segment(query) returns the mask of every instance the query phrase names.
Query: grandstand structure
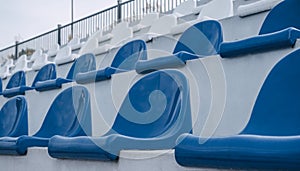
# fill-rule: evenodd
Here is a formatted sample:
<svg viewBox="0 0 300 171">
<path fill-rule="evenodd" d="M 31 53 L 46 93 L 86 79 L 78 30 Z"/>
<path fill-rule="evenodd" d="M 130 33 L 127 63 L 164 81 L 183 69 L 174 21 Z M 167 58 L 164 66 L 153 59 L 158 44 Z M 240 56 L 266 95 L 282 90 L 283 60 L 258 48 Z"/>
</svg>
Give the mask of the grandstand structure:
<svg viewBox="0 0 300 171">
<path fill-rule="evenodd" d="M 64 171 L 75 170 L 191 170 L 300 170 L 300 131 L 299 127 L 300 115 L 300 101 L 296 99 L 300 96 L 300 45 L 298 41 L 300 37 L 299 0 L 152 0 L 148 1 L 130 0 L 67 25 L 4 49 L 0 50 L 1 63 L 0 70 L 1 83 L 0 108 L 0 164 L 3 170 L 60 170 Z"/>
</svg>

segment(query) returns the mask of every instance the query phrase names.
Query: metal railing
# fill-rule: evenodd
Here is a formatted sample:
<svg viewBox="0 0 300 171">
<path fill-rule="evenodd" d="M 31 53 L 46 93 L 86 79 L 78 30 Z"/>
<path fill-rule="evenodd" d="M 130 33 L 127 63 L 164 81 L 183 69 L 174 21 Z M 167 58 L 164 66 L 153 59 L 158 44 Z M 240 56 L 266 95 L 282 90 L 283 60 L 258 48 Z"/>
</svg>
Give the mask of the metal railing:
<svg viewBox="0 0 300 171">
<path fill-rule="evenodd" d="M 141 19 L 145 14 L 153 12 L 166 13 L 171 11 L 178 5 L 187 0 L 129 0 L 104 10 L 81 19 L 69 24 L 62 26 L 58 24 L 58 28 L 45 33 L 24 41 L 20 42 L 16 42 L 15 45 L 0 50 L 0 57 L 11 58 L 16 59 L 23 54 L 31 55 L 36 49 L 42 49 L 46 52 L 52 46 L 56 44 L 63 45 L 67 44 L 74 36 L 79 37 L 82 41 L 82 39 L 86 39 L 95 32 L 100 29 L 107 31 L 113 28 L 116 24 L 122 20 L 132 22 Z"/>
</svg>

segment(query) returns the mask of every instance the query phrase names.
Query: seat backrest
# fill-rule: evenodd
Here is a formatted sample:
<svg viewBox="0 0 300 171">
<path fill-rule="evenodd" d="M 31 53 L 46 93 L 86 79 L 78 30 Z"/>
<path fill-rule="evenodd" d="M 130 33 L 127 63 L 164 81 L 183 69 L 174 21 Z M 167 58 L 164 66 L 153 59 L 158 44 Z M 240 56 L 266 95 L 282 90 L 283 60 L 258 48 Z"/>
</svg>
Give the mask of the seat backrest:
<svg viewBox="0 0 300 171">
<path fill-rule="evenodd" d="M 71 40 L 70 41 L 68 44 L 68 46 L 73 46 L 79 44 L 80 44 L 80 38 L 79 37 L 75 37 Z"/>
<path fill-rule="evenodd" d="M 141 20 L 139 24 L 146 27 L 151 25 L 153 22 L 159 18 L 159 13 L 148 13 L 150 14 L 146 14 Z"/>
<path fill-rule="evenodd" d="M 220 45 L 223 41 L 223 37 L 222 28 L 219 22 L 214 20 L 208 20 L 196 24 L 187 29 L 181 36 L 173 52 L 174 54 L 181 51 L 185 51 L 193 54 L 204 55 L 206 56 L 218 54 Z"/>
<path fill-rule="evenodd" d="M 6 136 L 11 137 L 15 137 L 28 134 L 28 117 L 27 104 L 25 99 L 23 96 L 19 96 L 11 99 L 4 104 L 0 112 L 0 137 Z"/>
<path fill-rule="evenodd" d="M 47 54 L 43 54 L 37 58 L 32 65 L 32 69 L 34 70 L 38 70 L 43 66 L 49 63 L 48 59 L 48 55 Z"/>
<path fill-rule="evenodd" d="M 40 57 L 41 57 L 43 53 L 42 49 L 40 49 L 36 50 L 32 55 L 31 54 L 30 61 L 34 61 Z"/>
<path fill-rule="evenodd" d="M 211 1 L 204 5 L 199 14 L 198 17 L 199 20 L 203 20 L 205 17 L 212 18 L 216 20 L 219 20 L 224 18 L 229 17 L 233 15 L 233 0 L 211 0 Z"/>
<path fill-rule="evenodd" d="M 26 84 L 26 79 L 25 72 L 23 71 L 19 71 L 15 73 L 11 76 L 11 77 L 8 83 L 7 84 L 6 89 L 8 89 L 16 87 L 25 86 Z"/>
<path fill-rule="evenodd" d="M 75 78 L 78 73 L 82 73 L 94 70 L 96 70 L 96 65 L 95 56 L 91 53 L 87 53 L 89 54 L 84 54 L 75 60 L 72 65 L 70 69 L 66 78 L 71 80 L 75 79 Z"/>
<path fill-rule="evenodd" d="M 58 51 L 56 56 L 55 59 L 56 60 L 62 59 L 68 57 L 72 54 L 72 50 L 70 46 L 66 46 L 62 48 Z"/>
<path fill-rule="evenodd" d="M 36 82 L 40 81 L 44 81 L 54 79 L 56 79 L 57 75 L 56 72 L 56 68 L 55 64 L 51 63 L 52 64 L 48 64 L 42 67 L 38 72 L 32 84 L 32 87 L 35 87 Z"/>
<path fill-rule="evenodd" d="M 298 0 L 284 0 L 272 9 L 267 16 L 264 21 L 260 30 L 259 35 L 264 34 L 270 33 L 282 30 L 289 27 L 294 27 L 298 29 L 300 29 L 300 21 L 298 16 L 300 16 L 300 9 L 299 11 L 300 1 Z"/>
<path fill-rule="evenodd" d="M 300 93 L 300 76 L 300 67 L 299 69 L 300 61 L 300 50 L 297 50 L 284 58 L 279 62 L 276 65 L 271 71 L 265 81 L 260 91 L 256 101 L 249 121 L 242 133 L 246 134 L 267 135 L 279 136 L 300 135 L 300 129 L 299 125 L 300 121 L 300 99 L 299 101 Z"/>
<path fill-rule="evenodd" d="M 7 59 L 7 62 L 6 60 L 5 66 L 10 67 L 15 66 L 14 63 L 13 59 Z"/>
<path fill-rule="evenodd" d="M 174 14 L 179 17 L 182 16 L 184 16 L 192 13 L 194 11 L 192 11 L 196 6 L 196 1 L 194 0 L 188 0 L 181 3 L 181 4 L 176 7 L 173 11 L 173 15 Z"/>
<path fill-rule="evenodd" d="M 95 37 L 90 37 L 86 43 L 82 46 L 82 49 L 81 47 L 78 54 L 82 54 L 94 52 L 92 51 L 98 47 L 98 39 Z"/>
<path fill-rule="evenodd" d="M 109 133 L 116 133 L 128 136 L 142 138 L 151 138 L 167 134 L 169 133 L 174 134 L 177 132 L 187 128 L 191 128 L 191 118 L 189 96 L 189 88 L 185 76 L 178 71 L 172 70 L 166 70 L 164 71 L 159 71 L 148 74 L 139 80 L 132 86 L 123 102 L 115 120 L 112 129 Z"/>
<path fill-rule="evenodd" d="M 117 53 L 111 65 L 111 67 L 127 70 L 131 70 L 135 69 L 135 65 L 138 60 L 145 60 L 147 59 L 146 44 L 143 40 L 135 40 L 130 42 L 129 42 L 122 46 Z"/>
<path fill-rule="evenodd" d="M 82 136 L 91 135 L 91 115 L 90 96 L 88 91 L 85 87 L 81 86 L 74 86 L 66 89 L 62 92 L 56 97 L 46 115 L 41 127 L 38 131 L 34 136 L 49 138 L 55 135 L 67 136 L 71 137 L 72 136 Z"/>
<path fill-rule="evenodd" d="M 115 28 L 113 29 L 111 33 L 113 36 L 113 37 L 110 42 L 111 45 L 116 45 L 129 38 L 133 37 L 133 32 L 131 28 L 129 28 L 129 23 L 127 22 L 122 22 L 118 24 L 117 24 Z"/>
<path fill-rule="evenodd" d="M 19 57 L 15 65 L 14 71 L 13 72 L 21 71 L 21 70 L 25 71 L 29 70 L 28 64 L 27 55 L 21 55 L 23 56 Z"/>
<path fill-rule="evenodd" d="M 148 33 L 152 34 L 156 34 L 161 35 L 169 34 L 171 30 L 177 23 L 177 17 L 175 15 L 171 14 L 169 15 L 165 15 L 161 17 L 157 20 L 154 21 L 149 30 Z"/>
<path fill-rule="evenodd" d="M 8 66 L 4 65 L 5 66 L 0 67 L 0 77 L 2 78 L 6 78 L 9 74 L 10 76 L 10 71 Z"/>
<path fill-rule="evenodd" d="M 52 57 L 56 55 L 59 50 L 59 48 L 60 48 L 58 44 L 54 44 L 54 46 L 53 44 L 47 52 L 47 55 L 50 57 Z"/>
</svg>

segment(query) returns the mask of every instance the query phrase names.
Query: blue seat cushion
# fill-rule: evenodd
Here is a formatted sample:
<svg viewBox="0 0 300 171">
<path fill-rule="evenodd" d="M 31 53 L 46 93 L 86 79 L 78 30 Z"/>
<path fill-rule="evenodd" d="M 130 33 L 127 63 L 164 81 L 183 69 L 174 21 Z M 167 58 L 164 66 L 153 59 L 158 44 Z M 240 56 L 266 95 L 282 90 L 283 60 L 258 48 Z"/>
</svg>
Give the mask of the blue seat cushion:
<svg viewBox="0 0 300 171">
<path fill-rule="evenodd" d="M 34 89 L 35 88 L 24 86 L 18 86 L 20 87 L 15 87 L 7 89 L 5 89 L 2 93 L 4 97 L 8 97 L 8 98 L 18 95 L 24 95 L 25 93 L 25 91 Z"/>
<path fill-rule="evenodd" d="M 24 136 L 16 137 L 4 137 L 0 138 L 0 154 L 17 155 L 26 155 L 27 153 L 27 149 L 30 147 L 35 147 L 33 146 L 42 147 L 46 147 L 48 146 L 49 138 L 45 138 L 32 136 L 22 135 Z"/>
<path fill-rule="evenodd" d="M 84 136 L 78 137 L 72 137 L 72 138 L 61 136 L 56 135 L 51 138 L 49 142 L 48 152 L 50 156 L 55 158 L 72 159 L 81 158 L 79 159 L 98 160 L 117 160 L 119 156 L 111 154 L 107 152 L 100 147 L 102 145 L 96 145 L 95 139 L 91 137 Z M 79 147 L 78 144 L 82 144 Z M 102 139 L 104 138 L 100 138 L 98 139 Z"/>
<path fill-rule="evenodd" d="M 182 67 L 185 65 L 186 61 L 196 59 L 203 57 L 203 56 L 198 55 L 183 51 L 179 52 L 178 52 L 173 55 L 162 57 L 157 58 L 149 60 L 139 60 L 136 65 L 136 72 L 139 73 L 145 74 L 146 73 L 152 72 L 158 70 L 170 68 L 177 68 Z"/>
<path fill-rule="evenodd" d="M 44 81 L 40 81 L 36 82 L 35 87 L 36 90 L 39 91 L 45 91 L 54 89 L 58 89 L 62 87 L 62 84 L 68 83 L 73 81 L 69 79 L 59 78 L 56 79 L 48 80 Z"/>
<path fill-rule="evenodd" d="M 248 135 L 245 134 L 222 138 L 210 138 L 206 140 L 190 134 L 185 134 L 180 136 L 177 140 L 178 144 L 175 149 L 175 156 L 176 160 L 180 165 L 192 167 L 208 167 L 223 168 L 246 169 L 300 169 L 300 150 L 299 146 L 300 142 L 300 136 L 270 136 Z"/>
<path fill-rule="evenodd" d="M 291 27 L 286 29 L 272 33 L 260 35 L 242 40 L 241 40 L 234 42 L 223 42 L 220 47 L 220 53 L 221 57 L 225 58 L 234 57 L 245 54 L 262 52 L 277 49 L 289 47 L 293 47 L 298 37 L 299 39 L 300 37 L 300 30 L 299 30 L 295 28 Z"/>
<path fill-rule="evenodd" d="M 152 150 L 169 149 L 175 146 L 175 142 L 177 137 L 172 137 L 165 136 L 157 137 L 149 139 L 145 138 L 138 138 L 126 136 L 118 134 L 111 134 L 106 136 L 98 137 L 91 137 L 87 136 L 75 137 L 53 136 L 49 142 L 48 151 L 49 155 L 55 158 L 77 159 L 96 160 L 117 160 L 121 150 L 134 150 L 138 149 L 145 150 Z M 166 137 L 170 138 L 166 140 Z"/>
<path fill-rule="evenodd" d="M 126 72 L 127 70 L 120 69 L 112 67 L 106 67 L 106 68 L 94 71 L 91 71 L 83 73 L 79 73 L 77 74 L 75 79 L 77 83 L 82 84 L 86 84 L 86 83 L 102 81 L 110 79 L 112 75 L 117 73 Z"/>
</svg>

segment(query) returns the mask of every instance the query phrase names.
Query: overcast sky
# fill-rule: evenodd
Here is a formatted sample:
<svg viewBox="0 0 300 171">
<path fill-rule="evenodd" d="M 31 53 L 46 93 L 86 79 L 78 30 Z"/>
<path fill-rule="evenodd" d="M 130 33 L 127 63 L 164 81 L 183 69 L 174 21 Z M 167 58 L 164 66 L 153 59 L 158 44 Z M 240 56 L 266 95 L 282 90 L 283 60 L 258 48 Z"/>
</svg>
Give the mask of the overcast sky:
<svg viewBox="0 0 300 171">
<path fill-rule="evenodd" d="M 70 23 L 71 19 L 71 0 L 0 0 L 0 43 L 0 49 L 7 47 L 14 44 L 16 37 L 20 37 L 23 40 L 25 40 L 46 32 L 56 28 L 58 23 L 64 25 Z M 97 12 L 108 7 L 112 6 L 117 4 L 117 0 L 73 0 L 74 4 L 74 20 L 76 20 Z"/>
</svg>

